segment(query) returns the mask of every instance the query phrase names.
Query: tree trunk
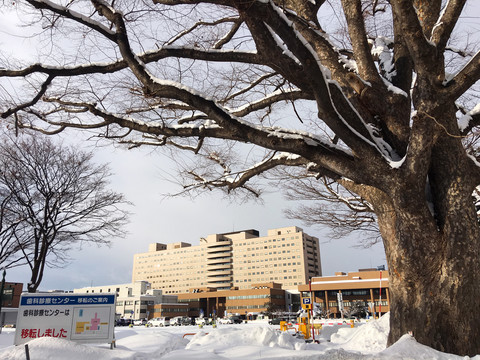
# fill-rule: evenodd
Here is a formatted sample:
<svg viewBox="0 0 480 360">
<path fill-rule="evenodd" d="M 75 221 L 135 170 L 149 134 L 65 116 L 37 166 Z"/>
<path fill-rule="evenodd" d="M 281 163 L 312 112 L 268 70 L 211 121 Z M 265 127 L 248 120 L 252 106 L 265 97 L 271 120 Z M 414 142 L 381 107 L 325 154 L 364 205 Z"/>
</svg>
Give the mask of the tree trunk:
<svg viewBox="0 0 480 360">
<path fill-rule="evenodd" d="M 444 352 L 472 356 L 480 353 L 480 324 L 475 316 L 470 315 L 472 311 L 476 311 L 480 297 L 480 264 L 479 260 L 480 239 L 476 213 L 473 205 L 450 210 L 448 217 L 449 226 L 437 227 L 438 220 L 430 213 L 421 194 L 412 194 L 405 190 L 405 199 L 410 198 L 408 206 L 402 207 L 401 201 L 397 201 L 386 211 L 379 213 L 379 223 L 384 241 L 389 269 L 390 315 L 390 332 L 388 342 L 392 344 L 405 334 L 411 332 L 417 341 Z M 459 203 L 468 204 L 464 199 L 459 199 Z"/>
</svg>

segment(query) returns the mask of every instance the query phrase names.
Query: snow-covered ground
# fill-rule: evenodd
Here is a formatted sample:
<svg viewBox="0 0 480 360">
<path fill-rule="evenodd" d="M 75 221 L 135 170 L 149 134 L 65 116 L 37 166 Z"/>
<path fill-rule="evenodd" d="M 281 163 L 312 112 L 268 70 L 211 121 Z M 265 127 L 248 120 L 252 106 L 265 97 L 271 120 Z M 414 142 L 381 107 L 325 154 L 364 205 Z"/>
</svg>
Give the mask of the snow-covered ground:
<svg viewBox="0 0 480 360">
<path fill-rule="evenodd" d="M 198 360 L 223 360 L 227 359 L 244 360 L 264 359 L 273 360 L 285 360 L 289 359 L 300 360 L 356 360 L 375 359 L 388 360 L 413 359 L 464 360 L 469 358 L 442 353 L 417 343 L 413 337 L 406 335 L 391 347 L 386 348 L 389 319 L 388 314 L 376 321 L 371 321 L 351 328 L 347 326 L 324 326 L 321 333 L 315 337 L 320 340 L 320 344 L 308 343 L 280 330 L 278 326 L 252 322 L 245 324 L 231 325 L 205 326 L 202 330 L 195 326 L 156 328 L 137 327 L 129 328 L 116 327 L 115 332 L 117 347 L 111 351 L 108 344 L 85 345 L 54 338 L 41 338 L 33 340 L 28 343 L 30 358 L 34 360 L 47 359 L 76 360 L 95 359 L 118 360 L 122 359 L 135 360 L 150 360 L 154 359 L 171 360 L 193 359 Z M 0 339 L 0 360 L 22 360 L 26 359 L 24 345 L 13 347 L 14 329 L 3 329 Z M 480 360 L 480 354 L 471 359 Z"/>
</svg>

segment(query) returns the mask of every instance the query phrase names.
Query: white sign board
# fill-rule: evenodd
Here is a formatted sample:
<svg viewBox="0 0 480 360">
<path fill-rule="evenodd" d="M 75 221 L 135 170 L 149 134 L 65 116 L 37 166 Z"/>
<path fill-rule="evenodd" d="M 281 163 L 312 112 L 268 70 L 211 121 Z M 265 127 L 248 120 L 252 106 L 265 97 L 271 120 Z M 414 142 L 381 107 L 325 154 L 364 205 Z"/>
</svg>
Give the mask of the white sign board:
<svg viewBox="0 0 480 360">
<path fill-rule="evenodd" d="M 47 337 L 52 337 L 81 342 L 99 342 L 112 343 L 114 339 L 115 311 L 115 294 L 81 294 L 48 293 L 44 294 L 25 294 L 21 296 L 17 320 L 14 344 L 19 345 L 36 338 Z"/>
</svg>

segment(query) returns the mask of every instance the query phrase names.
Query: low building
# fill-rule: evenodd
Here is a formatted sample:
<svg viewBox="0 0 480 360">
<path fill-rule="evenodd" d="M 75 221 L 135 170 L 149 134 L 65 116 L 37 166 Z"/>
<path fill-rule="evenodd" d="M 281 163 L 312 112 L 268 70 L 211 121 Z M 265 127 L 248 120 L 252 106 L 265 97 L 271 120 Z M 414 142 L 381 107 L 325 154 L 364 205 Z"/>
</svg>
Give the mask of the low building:
<svg viewBox="0 0 480 360">
<path fill-rule="evenodd" d="M 5 282 L 2 297 L 2 308 L 6 307 L 11 308 L 19 308 L 20 299 L 23 289 L 23 283 L 9 282 Z"/>
<path fill-rule="evenodd" d="M 210 317 L 214 315 L 221 317 L 228 315 L 239 315 L 245 318 L 253 317 L 262 312 L 266 312 L 270 304 L 279 309 L 286 310 L 286 296 L 281 284 L 272 282 L 266 283 L 253 284 L 250 289 L 242 289 L 218 290 L 215 288 L 206 288 L 190 289 L 189 293 L 178 294 L 178 303 L 189 303 L 188 316 L 193 317 L 197 317 L 202 314 L 206 317 Z"/>
<path fill-rule="evenodd" d="M 143 281 L 139 281 L 134 283 L 128 284 L 110 285 L 91 287 L 87 287 L 73 290 L 74 293 L 116 293 L 116 316 L 121 318 L 132 319 L 140 319 L 145 318 L 149 319 L 154 317 L 154 306 L 158 304 L 173 304 L 177 303 L 177 297 L 170 295 L 163 295 L 162 290 L 156 289 L 151 289 L 150 283 Z"/>
<path fill-rule="evenodd" d="M 181 316 L 189 316 L 189 303 L 162 303 L 154 305 L 153 314 L 154 318 L 158 317 L 162 317 L 171 318 Z"/>
<path fill-rule="evenodd" d="M 16 321 L 20 299 L 23 289 L 23 283 L 13 282 L 5 282 L 1 299 L 0 327 L 4 325 L 11 326 L 16 326 Z"/>
<path fill-rule="evenodd" d="M 334 276 L 316 277 L 311 279 L 311 285 L 312 299 L 314 303 L 319 309 L 323 316 L 328 317 L 341 317 L 342 313 L 341 309 L 342 305 L 345 313 L 356 303 L 366 308 L 371 315 L 377 315 L 390 311 L 388 271 L 375 269 L 361 269 L 357 272 L 350 272 L 347 274 L 343 272 L 337 272 Z M 299 286 L 299 290 L 302 296 L 302 303 L 305 298 L 310 298 L 310 286 L 307 284 Z"/>
</svg>

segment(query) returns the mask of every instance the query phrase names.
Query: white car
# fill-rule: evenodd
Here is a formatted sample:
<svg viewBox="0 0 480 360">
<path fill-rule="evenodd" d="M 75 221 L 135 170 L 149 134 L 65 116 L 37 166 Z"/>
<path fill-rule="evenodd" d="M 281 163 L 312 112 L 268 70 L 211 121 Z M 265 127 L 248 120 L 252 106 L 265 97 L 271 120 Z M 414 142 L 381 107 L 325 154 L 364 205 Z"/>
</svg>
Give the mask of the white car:
<svg viewBox="0 0 480 360">
<path fill-rule="evenodd" d="M 195 324 L 198 325 L 210 325 L 211 323 L 211 319 L 209 318 L 203 318 L 199 317 L 195 319 Z"/>
<path fill-rule="evenodd" d="M 165 317 L 156 317 L 158 318 L 153 318 L 148 321 L 148 323 L 150 326 L 159 327 L 169 326 L 170 324 L 170 319 Z"/>
<path fill-rule="evenodd" d="M 232 324 L 234 323 L 233 319 L 226 317 L 222 318 L 221 318 L 217 320 L 219 324 Z"/>
<path fill-rule="evenodd" d="M 147 320 L 145 319 L 137 319 L 139 320 L 134 320 L 133 325 L 137 326 L 141 326 L 147 324 Z"/>
<path fill-rule="evenodd" d="M 192 320 L 188 317 L 182 316 L 177 316 L 179 317 L 175 317 L 170 320 L 170 325 L 173 326 L 190 325 L 191 321 Z"/>
</svg>

